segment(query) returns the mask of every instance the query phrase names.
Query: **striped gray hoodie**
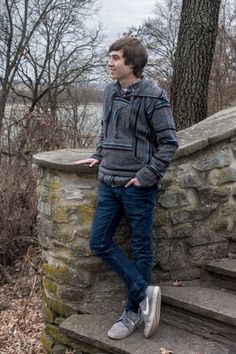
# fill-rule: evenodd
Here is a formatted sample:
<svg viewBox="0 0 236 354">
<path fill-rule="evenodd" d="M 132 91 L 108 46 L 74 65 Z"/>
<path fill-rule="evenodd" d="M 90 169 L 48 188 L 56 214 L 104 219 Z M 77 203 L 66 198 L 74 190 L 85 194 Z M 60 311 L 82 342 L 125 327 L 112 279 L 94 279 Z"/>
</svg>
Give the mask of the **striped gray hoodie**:
<svg viewBox="0 0 236 354">
<path fill-rule="evenodd" d="M 142 186 L 150 186 L 158 182 L 165 172 L 178 146 L 174 121 L 170 105 L 165 92 L 156 85 L 154 81 L 143 78 L 140 81 L 130 86 L 127 90 L 123 90 L 118 82 L 108 84 L 104 93 L 104 100 L 102 126 L 100 139 L 95 153 L 91 157 L 100 160 L 99 171 L 99 179 L 102 180 L 117 177 L 125 177 L 127 180 L 136 176 Z"/>
</svg>

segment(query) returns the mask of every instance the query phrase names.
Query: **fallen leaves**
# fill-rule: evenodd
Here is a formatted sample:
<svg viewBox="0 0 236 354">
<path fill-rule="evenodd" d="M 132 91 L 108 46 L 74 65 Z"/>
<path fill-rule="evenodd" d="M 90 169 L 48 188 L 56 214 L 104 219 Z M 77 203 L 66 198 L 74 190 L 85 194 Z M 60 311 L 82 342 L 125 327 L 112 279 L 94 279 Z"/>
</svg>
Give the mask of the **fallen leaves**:
<svg viewBox="0 0 236 354">
<path fill-rule="evenodd" d="M 8 284 L 0 284 L 0 352 L 2 354 L 37 354 L 42 353 L 40 342 L 40 334 L 43 326 L 40 290 L 40 276 L 35 271 L 23 264 L 21 264 L 18 270 L 16 266 L 12 268 L 11 272 L 15 282 Z"/>
</svg>

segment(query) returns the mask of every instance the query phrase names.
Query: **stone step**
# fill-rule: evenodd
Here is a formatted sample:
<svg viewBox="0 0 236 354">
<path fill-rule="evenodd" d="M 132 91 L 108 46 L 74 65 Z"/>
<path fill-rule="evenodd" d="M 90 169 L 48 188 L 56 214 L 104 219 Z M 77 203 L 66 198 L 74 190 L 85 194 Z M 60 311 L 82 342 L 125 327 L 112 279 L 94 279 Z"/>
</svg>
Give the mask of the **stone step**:
<svg viewBox="0 0 236 354">
<path fill-rule="evenodd" d="M 229 248 L 228 257 L 231 258 L 236 259 L 236 237 L 235 237 L 231 239 L 229 244 Z"/>
<path fill-rule="evenodd" d="M 202 287 L 192 286 L 176 287 L 178 286 L 162 286 L 162 317 L 165 322 L 204 336 L 204 337 L 219 341 L 223 343 L 229 343 L 235 347 L 235 354 L 236 352 L 236 295 L 218 289 Z"/>
<path fill-rule="evenodd" d="M 236 259 L 230 258 L 225 258 L 218 261 L 212 261 L 208 263 L 207 262 L 206 268 L 211 274 L 215 285 L 219 287 L 227 289 L 236 292 Z"/>
<path fill-rule="evenodd" d="M 87 353 L 102 354 L 160 354 L 160 348 L 165 348 L 171 350 L 175 354 L 194 354 L 198 353 L 205 354 L 235 354 L 235 351 L 233 351 L 223 344 L 213 342 L 196 335 L 175 327 L 167 325 L 161 321 L 160 325 L 157 331 L 151 338 L 145 339 L 143 335 L 143 328 L 139 328 L 130 336 L 121 340 L 112 340 L 107 337 L 107 332 L 119 315 L 112 313 L 108 313 L 101 315 L 72 315 L 60 325 L 61 332 L 70 337 L 70 345 L 76 349 Z"/>
</svg>

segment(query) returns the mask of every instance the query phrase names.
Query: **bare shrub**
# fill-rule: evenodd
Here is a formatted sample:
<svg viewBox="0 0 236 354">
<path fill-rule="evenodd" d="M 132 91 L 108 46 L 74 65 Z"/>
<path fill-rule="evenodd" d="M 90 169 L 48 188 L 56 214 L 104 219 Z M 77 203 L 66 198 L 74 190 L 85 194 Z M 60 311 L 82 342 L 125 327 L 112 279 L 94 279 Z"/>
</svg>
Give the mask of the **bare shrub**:
<svg viewBox="0 0 236 354">
<path fill-rule="evenodd" d="M 38 152 L 56 149 L 65 147 L 66 133 L 63 128 L 63 124 L 55 118 L 49 115 L 43 114 L 29 113 L 31 114 L 25 114 L 21 117 L 13 116 L 9 119 L 9 125 L 6 130 L 7 138 L 4 140 L 7 140 L 11 143 L 2 148 L 2 153 L 10 157 L 16 157 L 27 163 L 25 164 L 31 163 L 31 159 L 32 155 Z M 9 137 L 9 126 L 11 127 L 11 133 Z"/>
<path fill-rule="evenodd" d="M 29 245 L 36 242 L 36 191 L 36 179 L 32 170 L 31 167 L 24 166 L 15 161 L 11 162 L 2 160 L 0 164 L 0 206 L 1 210 L 0 215 L 0 263 L 5 264 L 12 261 L 15 258 L 25 252 Z"/>
</svg>

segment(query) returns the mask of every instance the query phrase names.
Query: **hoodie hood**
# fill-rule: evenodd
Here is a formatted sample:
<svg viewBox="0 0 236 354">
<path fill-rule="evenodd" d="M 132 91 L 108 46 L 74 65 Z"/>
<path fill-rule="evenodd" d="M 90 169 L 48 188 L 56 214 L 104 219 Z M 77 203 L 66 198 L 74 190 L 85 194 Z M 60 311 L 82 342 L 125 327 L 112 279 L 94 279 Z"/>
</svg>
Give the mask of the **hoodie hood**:
<svg viewBox="0 0 236 354">
<path fill-rule="evenodd" d="M 158 98 L 164 94 L 165 94 L 165 91 L 164 91 L 156 84 L 154 80 L 149 79 L 141 78 L 141 80 L 132 85 L 128 87 L 125 95 L 128 97 L 129 96 L 149 97 Z M 118 81 L 114 83 L 112 83 L 113 87 L 114 92 L 118 92 L 122 89 Z"/>
</svg>

